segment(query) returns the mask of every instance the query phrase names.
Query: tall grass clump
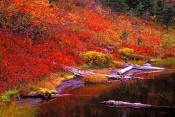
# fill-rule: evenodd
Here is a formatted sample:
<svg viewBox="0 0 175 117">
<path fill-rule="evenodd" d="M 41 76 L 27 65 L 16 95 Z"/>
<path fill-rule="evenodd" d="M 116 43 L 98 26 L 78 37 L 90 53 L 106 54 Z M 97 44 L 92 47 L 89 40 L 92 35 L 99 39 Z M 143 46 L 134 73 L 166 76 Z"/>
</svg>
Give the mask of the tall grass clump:
<svg viewBox="0 0 175 117">
<path fill-rule="evenodd" d="M 90 83 L 96 83 L 94 84 L 99 83 L 106 83 L 108 79 L 107 78 L 105 75 L 100 75 L 96 74 L 94 75 L 84 75 L 83 78 L 85 82 Z"/>
</svg>

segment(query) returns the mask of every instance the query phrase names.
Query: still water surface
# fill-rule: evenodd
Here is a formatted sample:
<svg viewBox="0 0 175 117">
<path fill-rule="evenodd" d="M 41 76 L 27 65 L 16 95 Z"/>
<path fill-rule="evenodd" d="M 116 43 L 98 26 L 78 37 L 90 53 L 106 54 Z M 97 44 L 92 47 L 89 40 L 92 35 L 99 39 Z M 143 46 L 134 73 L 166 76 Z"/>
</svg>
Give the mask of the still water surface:
<svg viewBox="0 0 175 117">
<path fill-rule="evenodd" d="M 175 117 L 175 110 L 153 109 L 144 109 L 122 108 L 116 108 L 108 107 L 104 105 L 100 104 L 101 101 L 114 100 L 130 102 L 139 102 L 145 104 L 149 104 L 159 106 L 175 106 L 175 73 L 167 74 L 152 73 L 150 74 L 145 74 L 139 75 L 146 78 L 152 78 L 150 79 L 130 81 L 116 82 L 109 84 L 93 85 L 88 84 L 76 89 L 72 90 L 68 90 L 63 93 L 69 93 L 73 95 L 71 95 L 57 98 L 48 102 L 42 104 L 40 110 L 39 117 Z"/>
</svg>

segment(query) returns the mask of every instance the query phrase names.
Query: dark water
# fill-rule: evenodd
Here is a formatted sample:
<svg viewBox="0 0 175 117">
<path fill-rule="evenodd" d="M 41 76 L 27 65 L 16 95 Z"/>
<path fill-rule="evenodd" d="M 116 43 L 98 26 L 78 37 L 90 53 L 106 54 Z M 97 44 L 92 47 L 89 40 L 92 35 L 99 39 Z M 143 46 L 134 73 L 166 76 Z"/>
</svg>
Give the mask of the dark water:
<svg viewBox="0 0 175 117">
<path fill-rule="evenodd" d="M 46 103 L 42 103 L 40 110 L 39 117 L 175 117 L 175 110 L 163 109 L 143 109 L 121 108 L 113 108 L 100 104 L 101 101 L 113 100 L 117 100 L 129 102 L 134 102 L 132 103 L 139 102 L 145 104 L 149 104 L 159 106 L 175 106 L 175 73 L 156 75 L 159 73 L 154 73 L 150 74 L 143 74 L 142 77 L 153 78 L 153 79 L 142 80 L 136 81 L 116 82 L 111 84 L 95 85 L 86 85 L 76 89 L 72 90 L 68 90 L 63 93 L 69 93 L 73 94 L 69 96 L 59 97 Z"/>
</svg>

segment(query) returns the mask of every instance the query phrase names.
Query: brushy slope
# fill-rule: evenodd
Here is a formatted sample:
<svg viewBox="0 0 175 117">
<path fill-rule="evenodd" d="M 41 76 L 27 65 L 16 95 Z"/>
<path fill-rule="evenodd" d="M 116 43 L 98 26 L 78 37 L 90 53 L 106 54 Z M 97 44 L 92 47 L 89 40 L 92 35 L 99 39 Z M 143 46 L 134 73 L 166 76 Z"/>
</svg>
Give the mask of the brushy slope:
<svg viewBox="0 0 175 117">
<path fill-rule="evenodd" d="M 63 3 L 59 1 L 50 2 L 47 0 L 9 0 L 7 1 L 0 1 L 0 77 L 0 90 L 11 88 L 17 85 L 26 83 L 29 81 L 38 81 L 51 73 L 60 70 L 60 65 L 64 64 L 69 65 L 75 65 L 83 63 L 81 56 L 85 51 L 96 51 L 104 53 L 109 53 L 113 55 L 113 59 L 118 59 L 119 54 L 117 50 L 125 47 L 134 49 L 135 54 L 147 57 L 154 57 L 161 56 L 165 53 L 175 53 L 174 46 L 175 43 L 173 39 L 175 35 L 173 31 L 168 33 L 161 28 L 156 26 L 153 22 L 141 20 L 140 18 L 130 17 L 123 15 L 116 15 L 111 19 L 107 10 L 102 9 L 100 5 L 94 2 L 86 0 L 85 1 L 71 0 L 67 3 Z"/>
</svg>

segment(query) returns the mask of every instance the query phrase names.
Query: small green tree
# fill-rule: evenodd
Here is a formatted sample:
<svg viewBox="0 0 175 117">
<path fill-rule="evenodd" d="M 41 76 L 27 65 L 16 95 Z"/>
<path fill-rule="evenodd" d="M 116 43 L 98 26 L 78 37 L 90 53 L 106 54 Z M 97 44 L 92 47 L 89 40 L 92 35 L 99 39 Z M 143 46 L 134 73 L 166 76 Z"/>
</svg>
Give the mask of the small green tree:
<svg viewBox="0 0 175 117">
<path fill-rule="evenodd" d="M 175 14 L 175 8 L 168 6 L 164 7 L 164 8 L 162 12 L 162 21 L 160 21 L 166 25 L 166 29 L 168 30 L 169 26 L 174 22 Z"/>
<path fill-rule="evenodd" d="M 139 46 L 142 42 L 142 38 L 138 37 L 137 40 L 137 46 Z"/>
<path fill-rule="evenodd" d="M 165 6 L 161 3 L 163 2 L 158 2 L 158 5 L 156 9 L 155 8 L 155 12 L 157 19 L 160 19 L 158 21 L 161 23 L 166 25 L 166 29 L 168 30 L 169 26 L 174 22 L 175 14 L 175 8 L 170 6 Z"/>
<path fill-rule="evenodd" d="M 129 33 L 127 31 L 123 31 L 123 32 L 120 37 L 120 39 L 126 41 L 126 44 L 129 44 L 129 38 L 128 40 Z"/>
<path fill-rule="evenodd" d="M 130 13 L 128 14 L 134 13 L 138 16 L 144 16 L 149 17 L 147 16 L 153 15 L 154 11 L 154 0 L 100 0 L 100 2 L 104 5 L 109 6 L 111 10 L 111 12 L 126 12 L 127 14 Z"/>
</svg>

